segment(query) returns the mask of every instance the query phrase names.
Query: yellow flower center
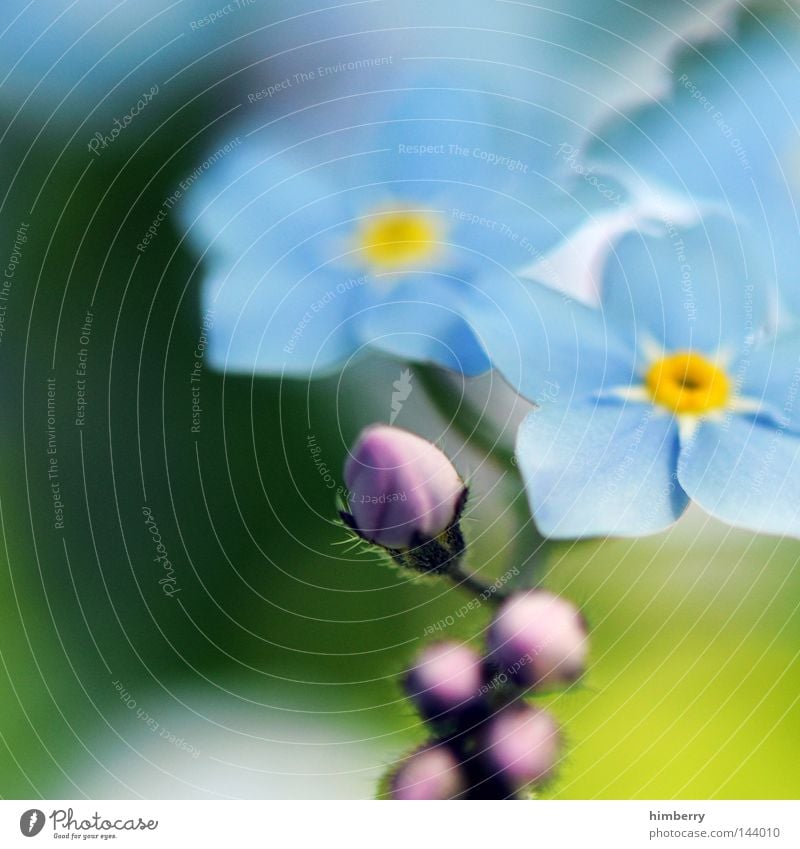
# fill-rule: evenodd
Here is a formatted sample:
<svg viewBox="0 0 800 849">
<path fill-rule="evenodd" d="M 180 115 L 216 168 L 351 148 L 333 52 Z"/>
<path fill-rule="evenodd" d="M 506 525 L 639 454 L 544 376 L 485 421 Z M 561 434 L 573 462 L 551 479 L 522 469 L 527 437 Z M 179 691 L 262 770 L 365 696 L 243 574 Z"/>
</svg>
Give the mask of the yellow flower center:
<svg viewBox="0 0 800 849">
<path fill-rule="evenodd" d="M 393 271 L 421 264 L 428 264 L 440 253 L 443 228 L 435 213 L 408 210 L 396 210 L 373 215 L 361 224 L 357 239 L 357 247 L 361 251 L 365 262 L 380 271 Z"/>
<path fill-rule="evenodd" d="M 647 372 L 645 382 L 654 402 L 663 406 L 679 414 L 699 414 L 724 407 L 728 404 L 731 392 L 731 385 L 728 376 L 703 355 L 692 351 L 681 351 L 663 358 L 654 363 Z"/>
</svg>

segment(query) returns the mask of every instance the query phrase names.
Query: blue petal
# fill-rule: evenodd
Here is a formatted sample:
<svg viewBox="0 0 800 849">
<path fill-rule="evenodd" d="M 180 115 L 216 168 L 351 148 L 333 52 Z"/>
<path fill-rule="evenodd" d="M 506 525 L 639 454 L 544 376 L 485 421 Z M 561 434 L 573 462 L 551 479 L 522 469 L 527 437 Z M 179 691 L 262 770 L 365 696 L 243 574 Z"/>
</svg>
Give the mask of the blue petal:
<svg viewBox="0 0 800 849">
<path fill-rule="evenodd" d="M 215 324 L 210 333 L 209 360 L 218 367 L 236 371 L 299 374 L 312 370 L 323 372 L 335 366 L 356 350 L 359 340 L 356 317 L 366 298 L 365 278 L 335 258 L 347 249 L 336 235 L 341 221 L 348 216 L 346 204 L 323 183 L 283 156 L 252 146 L 232 149 L 190 189 L 181 209 L 191 237 L 204 257 L 210 255 L 208 279 L 204 282 L 205 307 L 215 311 Z"/>
<path fill-rule="evenodd" d="M 765 425 L 763 421 L 734 416 L 727 422 L 705 421 L 681 452 L 678 470 L 680 484 L 694 501 L 712 515 L 730 524 L 757 532 L 800 537 L 800 437 L 793 433 Z"/>
<path fill-rule="evenodd" d="M 724 199 L 733 207 L 759 208 L 758 193 L 764 181 L 780 175 L 787 163 L 782 159 L 796 138 L 800 106 L 796 94 L 800 79 L 800 71 L 795 58 L 800 47 L 800 28 L 787 17 L 764 15 L 758 22 L 750 12 L 741 13 L 737 32 L 717 34 L 717 39 L 700 45 L 693 44 L 676 57 L 672 88 L 664 99 L 630 115 L 614 118 L 597 138 L 592 156 L 634 179 L 657 180 L 687 194 Z"/>
<path fill-rule="evenodd" d="M 554 393 L 565 403 L 574 398 L 631 385 L 634 377 L 634 352 L 610 334 L 602 313 L 570 299 L 563 294 L 547 286 L 497 272 L 479 281 L 464 305 L 465 314 L 493 364 L 510 384 L 528 399 L 536 402 L 552 397 Z"/>
<path fill-rule="evenodd" d="M 476 74 L 472 68 L 447 64 L 443 73 L 430 77 L 401 77 L 394 83 L 404 87 L 375 95 L 364 103 L 365 114 L 383 116 L 366 142 L 371 148 L 385 150 L 383 156 L 373 158 L 371 174 L 378 180 L 397 179 L 434 182 L 433 191 L 440 191 L 439 185 L 442 181 L 511 188 L 519 181 L 516 172 L 539 172 L 544 166 L 552 167 L 551 145 L 536 134 L 536 128 L 519 120 L 519 111 L 512 108 L 513 100 L 505 100 L 491 91 L 491 83 L 486 74 Z M 414 187 L 417 194 L 424 189 L 424 185 Z M 376 101 L 375 108 L 370 108 L 370 100 Z"/>
<path fill-rule="evenodd" d="M 465 186 L 451 186 L 444 198 L 453 227 L 454 239 L 497 264 L 500 271 L 515 271 L 536 265 L 549 266 L 549 254 L 572 238 L 577 228 L 583 225 L 592 226 L 610 205 L 593 190 L 581 185 L 557 184 L 530 174 L 516 176 L 518 185 L 516 192 L 507 194 L 501 191 L 480 192 Z M 554 279 L 555 272 L 542 277 L 557 288 L 560 283 L 566 288 L 572 281 Z M 483 264 L 484 273 L 493 269 L 487 264 Z"/>
<path fill-rule="evenodd" d="M 517 455 L 537 526 L 549 538 L 574 538 L 592 536 L 635 536 L 657 532 L 672 524 L 686 509 L 688 498 L 676 481 L 675 472 L 678 455 L 678 433 L 674 418 L 658 413 L 651 405 L 584 402 L 566 406 L 558 403 L 545 404 L 528 415 L 518 434 Z"/>
<path fill-rule="evenodd" d="M 260 373 L 315 376 L 324 374 L 339 365 L 360 346 L 357 322 L 364 300 L 363 284 L 323 270 L 318 274 L 304 279 L 300 271 L 294 277 L 286 266 L 269 271 L 251 260 L 211 269 L 205 282 L 204 309 L 210 312 L 213 324 L 209 334 L 208 359 L 215 368 L 249 374 Z"/>
<path fill-rule="evenodd" d="M 748 246 L 748 233 L 730 218 L 713 215 L 694 226 L 682 229 L 672 225 L 656 236 L 631 231 L 621 239 L 609 260 L 604 274 L 602 306 L 610 326 L 633 346 L 640 347 L 648 341 L 659 343 L 668 351 L 695 349 L 711 354 L 739 352 L 767 320 L 769 300 L 767 287 Z"/>
<path fill-rule="evenodd" d="M 738 32 L 720 36 L 717 41 L 691 47 L 678 57 L 668 97 L 631 115 L 615 119 L 600 131 L 588 158 L 626 180 L 629 185 L 665 186 L 698 200 L 710 198 L 746 217 L 774 268 L 773 278 L 781 282 L 788 303 L 800 313 L 800 288 L 797 284 L 797 257 L 800 253 L 800 182 L 798 160 L 800 145 L 800 68 L 796 60 L 800 46 L 800 26 L 787 15 L 752 14 L 745 10 L 740 16 Z"/>
<path fill-rule="evenodd" d="M 800 333 L 787 333 L 772 338 L 763 340 L 753 350 L 745 352 L 734 370 L 740 385 L 740 394 L 748 401 L 752 400 L 762 404 L 764 413 L 773 423 L 800 432 Z"/>
<path fill-rule="evenodd" d="M 542 192 L 554 193 L 548 182 L 557 174 L 562 184 L 571 176 L 557 150 L 564 133 L 553 132 L 525 114 L 524 103 L 494 95 L 485 77 L 448 64 L 449 75 L 432 80 L 398 72 L 385 81 L 385 88 L 351 94 L 345 104 L 335 99 L 315 105 L 298 117 L 276 125 L 269 122 L 251 134 L 261 146 L 283 147 L 298 161 L 310 166 L 330 163 L 325 180 L 333 173 L 341 187 L 370 184 L 387 194 L 401 192 L 423 201 L 441 195 L 448 187 L 477 186 L 496 193 L 505 192 L 543 208 Z"/>
<path fill-rule="evenodd" d="M 428 302 L 424 295 L 422 299 L 399 300 L 399 298 L 414 298 L 411 292 L 396 294 L 394 299 L 375 306 L 363 314 L 359 323 L 362 341 L 370 346 L 402 358 L 432 363 L 469 376 L 481 374 L 491 368 L 491 364 L 466 321 L 453 310 L 442 305 Z"/>
<path fill-rule="evenodd" d="M 258 252 L 264 265 L 303 243 L 316 263 L 332 259 L 338 247 L 336 228 L 353 230 L 351 196 L 347 191 L 348 186 L 327 178 L 340 173 L 336 162 L 323 164 L 298 160 L 274 145 L 262 145 L 251 138 L 233 144 L 207 168 L 189 176 L 190 182 L 179 207 L 191 238 L 201 250 L 224 250 L 235 261 L 248 252 Z M 375 205 L 379 196 L 373 191 L 371 195 Z"/>
</svg>

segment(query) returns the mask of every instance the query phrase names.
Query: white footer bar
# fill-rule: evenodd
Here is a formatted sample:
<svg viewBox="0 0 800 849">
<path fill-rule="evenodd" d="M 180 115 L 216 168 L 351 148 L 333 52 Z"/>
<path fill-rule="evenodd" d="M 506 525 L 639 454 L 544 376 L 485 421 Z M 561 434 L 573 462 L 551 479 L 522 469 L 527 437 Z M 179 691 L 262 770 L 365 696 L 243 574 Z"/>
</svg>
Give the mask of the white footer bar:
<svg viewBox="0 0 800 849">
<path fill-rule="evenodd" d="M 80 844 L 155 847 L 210 846 L 247 847 L 344 845 L 351 849 L 416 849 L 421 846 L 478 847 L 526 846 L 611 847 L 618 849 L 649 847 L 771 847 L 785 849 L 800 848 L 800 802 L 725 801 L 705 802 L 632 801 L 586 802 L 577 801 L 410 803 L 373 802 L 179 801 L 0 801 L 0 846 L 23 846 Z"/>
</svg>

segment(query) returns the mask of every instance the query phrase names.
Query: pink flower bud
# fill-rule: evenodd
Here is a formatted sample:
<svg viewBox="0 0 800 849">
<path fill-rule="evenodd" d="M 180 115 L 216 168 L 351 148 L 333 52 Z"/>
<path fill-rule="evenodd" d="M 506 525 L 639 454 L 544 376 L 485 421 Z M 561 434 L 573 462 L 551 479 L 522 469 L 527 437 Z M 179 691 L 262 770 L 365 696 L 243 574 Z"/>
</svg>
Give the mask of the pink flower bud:
<svg viewBox="0 0 800 849">
<path fill-rule="evenodd" d="M 467 714 L 475 707 L 480 699 L 480 690 L 484 677 L 482 660 L 479 655 L 467 646 L 456 642 L 441 642 L 427 647 L 420 653 L 414 666 L 409 673 L 406 681 L 407 691 L 425 717 L 431 719 L 457 714 Z"/>
<path fill-rule="evenodd" d="M 466 789 L 466 785 L 460 763 L 454 754 L 443 745 L 423 747 L 405 760 L 395 774 L 391 782 L 390 797 L 395 800 L 417 801 L 422 800 L 443 800 L 455 798 Z"/>
<path fill-rule="evenodd" d="M 343 518 L 365 539 L 386 548 L 400 550 L 415 547 L 442 534 L 457 520 L 465 495 L 465 486 L 448 458 L 429 441 L 402 429 L 383 425 L 373 425 L 362 431 L 345 466 L 344 475 L 349 494 L 350 514 L 343 514 Z"/>
<path fill-rule="evenodd" d="M 480 741 L 478 752 L 487 772 L 501 779 L 513 793 L 532 783 L 540 781 L 549 776 L 557 764 L 561 749 L 560 733 L 556 723 L 550 714 L 543 710 L 526 705 L 516 704 L 503 709 L 491 719 Z"/>
<path fill-rule="evenodd" d="M 490 627 L 488 638 L 492 660 L 499 670 L 523 686 L 549 686 L 570 683 L 579 677 L 584 670 L 588 646 L 587 630 L 584 619 L 576 607 L 564 599 L 544 590 L 534 590 L 513 595 L 503 603 Z"/>
</svg>

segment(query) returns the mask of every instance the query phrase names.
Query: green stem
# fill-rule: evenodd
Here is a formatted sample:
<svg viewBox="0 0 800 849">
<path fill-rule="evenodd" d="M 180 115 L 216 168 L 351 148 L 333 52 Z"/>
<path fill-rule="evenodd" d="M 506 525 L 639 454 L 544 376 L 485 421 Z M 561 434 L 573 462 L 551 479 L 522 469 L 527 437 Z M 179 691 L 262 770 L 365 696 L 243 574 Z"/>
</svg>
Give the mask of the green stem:
<svg viewBox="0 0 800 849">
<path fill-rule="evenodd" d="M 530 587 L 538 582 L 551 546 L 539 533 L 531 516 L 523 482 L 521 478 L 513 450 L 504 445 L 496 430 L 487 424 L 482 410 L 478 409 L 467 401 L 463 392 L 444 370 L 431 366 L 416 366 L 415 377 L 425 390 L 428 397 L 438 411 L 459 433 L 464 441 L 482 455 L 491 459 L 509 476 L 513 487 L 511 501 L 519 521 L 519 527 L 515 536 L 515 549 L 519 572 L 513 584 L 520 587 Z"/>
<path fill-rule="evenodd" d="M 460 563 L 453 565 L 444 575 L 449 578 L 460 588 L 467 590 L 486 601 L 498 603 L 507 597 L 508 593 L 506 590 L 496 587 L 492 584 L 487 584 L 473 575 L 467 572 L 462 568 Z"/>
<path fill-rule="evenodd" d="M 410 549 L 386 549 L 397 565 L 429 575 L 437 575 L 451 580 L 458 586 L 488 600 L 493 598 L 497 602 L 507 594 L 494 584 L 487 584 L 477 577 L 465 571 L 462 565 L 466 554 L 466 545 L 459 521 L 463 502 L 459 508 L 458 516 L 448 529 L 436 538 L 428 540 Z"/>
<path fill-rule="evenodd" d="M 464 440 L 484 455 L 492 458 L 503 467 L 516 469 L 515 453 L 502 443 L 494 429 L 487 425 L 481 410 L 476 409 L 466 399 L 463 391 L 456 387 L 446 372 L 435 367 L 422 365 L 415 368 L 414 375 L 438 411 L 462 436 Z"/>
</svg>

